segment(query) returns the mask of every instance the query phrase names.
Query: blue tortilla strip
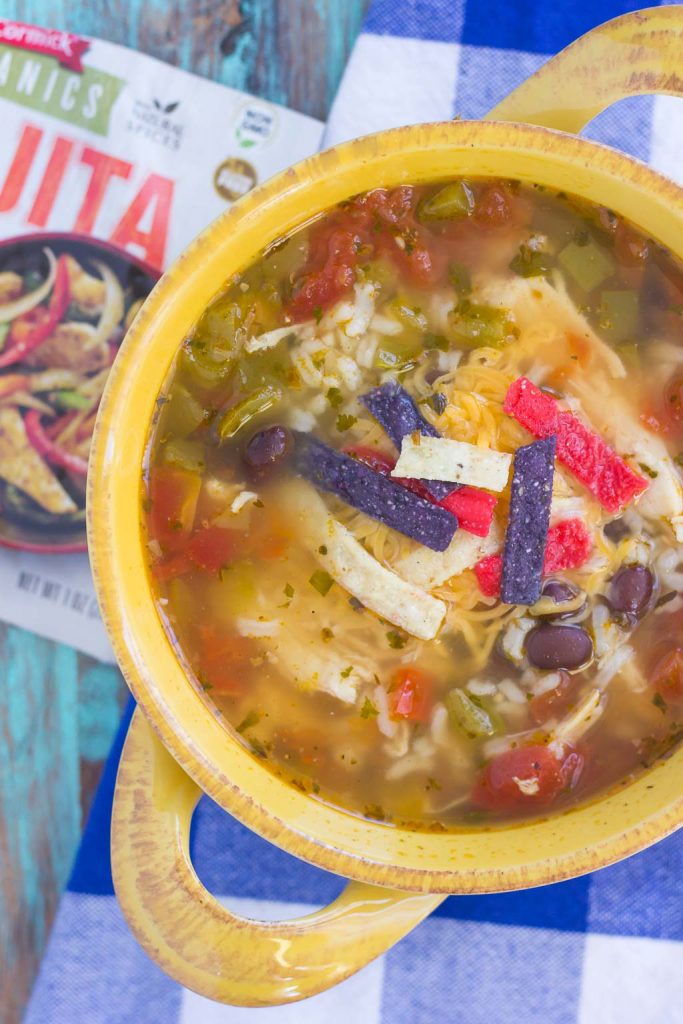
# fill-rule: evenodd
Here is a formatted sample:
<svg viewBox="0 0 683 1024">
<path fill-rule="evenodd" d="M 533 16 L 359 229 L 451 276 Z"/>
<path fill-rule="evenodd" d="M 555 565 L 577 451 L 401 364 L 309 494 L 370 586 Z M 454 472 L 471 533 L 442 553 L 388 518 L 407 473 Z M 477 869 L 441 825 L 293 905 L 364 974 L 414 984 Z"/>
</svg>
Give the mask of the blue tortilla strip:
<svg viewBox="0 0 683 1024">
<path fill-rule="evenodd" d="M 321 490 L 334 494 L 350 505 L 386 525 L 436 551 L 444 551 L 449 545 L 458 526 L 457 518 L 451 513 L 422 498 L 357 460 L 326 445 L 310 435 L 297 433 L 295 437 L 294 469 Z"/>
<path fill-rule="evenodd" d="M 407 391 L 395 381 L 389 381 L 361 396 L 359 400 L 384 429 L 400 453 L 403 437 L 418 431 L 425 436 L 440 437 L 439 432 L 423 417 L 414 401 Z M 451 482 L 430 480 L 423 481 L 430 494 L 438 501 L 443 500 L 447 495 L 458 489 L 458 485 Z"/>
<path fill-rule="evenodd" d="M 556 435 L 516 449 L 514 457 L 509 516 L 504 545 L 501 591 L 501 601 L 511 604 L 531 605 L 539 599 L 541 592 L 541 579 L 548 534 L 553 483 Z"/>
</svg>

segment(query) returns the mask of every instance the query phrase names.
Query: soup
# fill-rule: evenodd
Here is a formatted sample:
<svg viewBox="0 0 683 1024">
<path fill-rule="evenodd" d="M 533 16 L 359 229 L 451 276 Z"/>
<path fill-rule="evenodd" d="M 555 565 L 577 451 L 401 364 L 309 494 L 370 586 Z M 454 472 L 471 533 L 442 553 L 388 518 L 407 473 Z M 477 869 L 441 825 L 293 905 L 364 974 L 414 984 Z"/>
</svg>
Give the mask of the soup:
<svg viewBox="0 0 683 1024">
<path fill-rule="evenodd" d="M 669 253 L 613 212 L 546 189 L 497 180 L 458 181 L 376 190 L 353 198 L 269 247 L 214 299 L 181 347 L 159 398 L 144 475 L 144 519 L 157 609 L 191 680 L 240 742 L 295 786 L 338 807 L 384 822 L 437 830 L 559 812 L 619 784 L 671 751 L 683 734 L 682 568 L 683 492 L 679 468 L 683 443 L 683 269 Z"/>
</svg>

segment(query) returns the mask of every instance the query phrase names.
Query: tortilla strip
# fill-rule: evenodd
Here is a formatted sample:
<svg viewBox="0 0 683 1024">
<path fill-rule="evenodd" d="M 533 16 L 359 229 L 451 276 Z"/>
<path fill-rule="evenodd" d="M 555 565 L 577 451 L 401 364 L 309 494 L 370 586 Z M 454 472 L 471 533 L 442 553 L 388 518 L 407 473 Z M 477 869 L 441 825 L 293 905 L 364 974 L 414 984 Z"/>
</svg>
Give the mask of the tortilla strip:
<svg viewBox="0 0 683 1024">
<path fill-rule="evenodd" d="M 301 538 L 320 564 L 338 584 L 376 614 L 420 639 L 431 639 L 436 636 L 446 614 L 445 603 L 406 581 L 381 564 L 366 551 L 349 530 L 331 516 L 322 500 L 310 485 L 300 481 L 283 490 L 284 500 L 299 521 Z"/>
<path fill-rule="evenodd" d="M 399 560 L 394 566 L 395 571 L 404 579 L 426 590 L 430 590 L 439 586 L 447 580 L 474 566 L 482 557 L 495 553 L 499 549 L 501 541 L 500 534 L 494 522 L 486 538 L 482 538 L 463 531 L 458 531 L 446 551 L 437 553 L 420 546 Z"/>
<path fill-rule="evenodd" d="M 38 453 L 28 441 L 22 417 L 15 407 L 1 407 L 0 412 L 0 477 L 21 490 L 48 511 L 57 514 L 71 513 L 77 510 L 76 504 L 64 489 Z"/>
<path fill-rule="evenodd" d="M 512 458 L 510 454 L 477 447 L 469 443 L 445 438 L 409 435 L 403 438 L 400 456 L 391 473 L 392 477 L 415 479 L 426 481 L 436 480 L 464 484 L 499 492 L 503 490 L 507 483 Z"/>
</svg>

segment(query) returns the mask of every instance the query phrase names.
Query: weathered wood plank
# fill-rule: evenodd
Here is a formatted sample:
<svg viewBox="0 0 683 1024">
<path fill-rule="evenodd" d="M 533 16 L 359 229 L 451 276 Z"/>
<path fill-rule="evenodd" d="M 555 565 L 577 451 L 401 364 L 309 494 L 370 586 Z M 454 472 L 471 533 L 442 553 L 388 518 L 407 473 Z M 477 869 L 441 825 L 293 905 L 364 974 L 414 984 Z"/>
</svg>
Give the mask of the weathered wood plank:
<svg viewBox="0 0 683 1024">
<path fill-rule="evenodd" d="M 358 31 L 368 0 L 197 0 L 193 4 L 183 0 L 94 0 L 87 4 L 74 5 L 66 0 L 5 0 L 2 16 L 51 25 L 87 35 L 94 35 L 139 49 L 161 59 L 233 87 L 246 90 L 320 118 L 326 117 L 352 44 Z"/>
</svg>

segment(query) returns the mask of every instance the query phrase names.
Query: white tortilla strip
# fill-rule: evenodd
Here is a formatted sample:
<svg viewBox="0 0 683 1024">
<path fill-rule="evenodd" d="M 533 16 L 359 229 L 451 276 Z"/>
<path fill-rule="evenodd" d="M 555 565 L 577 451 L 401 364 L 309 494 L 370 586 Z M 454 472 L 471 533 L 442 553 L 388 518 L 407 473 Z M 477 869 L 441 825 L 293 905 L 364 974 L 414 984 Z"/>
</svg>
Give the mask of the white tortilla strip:
<svg viewBox="0 0 683 1024">
<path fill-rule="evenodd" d="M 446 614 L 446 604 L 403 579 L 382 565 L 366 551 L 349 530 L 331 516 L 322 500 L 312 487 L 301 480 L 288 487 L 285 499 L 291 511 L 300 520 L 301 538 L 320 564 L 336 582 L 376 614 L 416 637 L 427 640 L 436 636 Z"/>
<path fill-rule="evenodd" d="M 28 441 L 22 417 L 15 407 L 0 407 L 0 477 L 21 490 L 48 511 L 57 514 L 62 514 L 76 511 L 76 504 L 64 489 L 38 453 Z"/>
<path fill-rule="evenodd" d="M 510 454 L 477 447 L 469 443 L 443 438 L 420 435 L 416 440 L 410 435 L 403 439 L 400 456 L 391 475 L 395 477 L 425 480 L 440 480 L 470 485 L 500 492 L 507 484 L 512 458 Z"/>
<path fill-rule="evenodd" d="M 404 579 L 428 591 L 439 586 L 447 580 L 474 566 L 481 558 L 497 552 L 502 544 L 498 528 L 493 524 L 486 538 L 482 538 L 459 529 L 445 552 L 436 552 L 422 546 L 416 546 L 412 552 L 399 560 L 394 566 L 395 571 Z"/>
<path fill-rule="evenodd" d="M 522 335 L 521 342 L 525 333 L 533 331 L 534 338 L 538 344 L 533 356 L 553 364 L 565 363 L 569 353 L 557 342 L 568 336 L 576 336 L 586 342 L 594 360 L 616 378 L 625 378 L 626 370 L 622 361 L 616 352 L 598 336 L 586 319 L 577 309 L 567 294 L 561 279 L 554 285 L 543 277 L 525 278 L 516 276 L 511 278 L 500 278 L 488 279 L 479 287 L 475 289 L 477 301 L 503 308 L 511 312 Z"/>
</svg>

